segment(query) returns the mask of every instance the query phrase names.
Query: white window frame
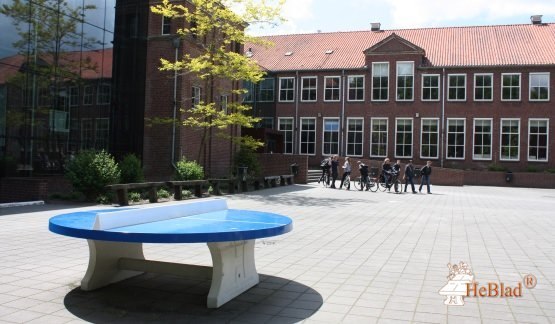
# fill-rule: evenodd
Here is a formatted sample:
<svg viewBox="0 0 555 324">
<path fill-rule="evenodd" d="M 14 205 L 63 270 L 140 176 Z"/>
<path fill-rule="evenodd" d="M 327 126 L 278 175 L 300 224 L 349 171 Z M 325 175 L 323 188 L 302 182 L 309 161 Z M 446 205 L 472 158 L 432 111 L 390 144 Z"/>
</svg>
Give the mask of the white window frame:
<svg viewBox="0 0 555 324">
<path fill-rule="evenodd" d="M 220 98 L 220 110 L 224 112 L 226 115 L 228 112 L 228 95 L 221 95 Z"/>
<path fill-rule="evenodd" d="M 93 105 L 94 103 L 94 87 L 91 85 L 85 85 L 83 91 L 83 105 L 86 106 Z"/>
<path fill-rule="evenodd" d="M 316 102 L 318 97 L 317 96 L 318 80 L 317 76 L 303 76 L 305 77 L 301 77 L 301 102 Z M 304 96 L 305 91 L 307 91 L 309 95 L 311 93 L 310 92 L 314 91 L 314 99 L 305 99 Z M 306 80 L 314 80 L 314 86 L 308 85 L 310 86 L 305 87 L 304 81 Z"/>
<path fill-rule="evenodd" d="M 71 86 L 68 88 L 69 92 L 68 94 L 69 98 L 69 105 L 70 107 L 74 107 L 79 105 L 79 87 L 75 86 Z"/>
<path fill-rule="evenodd" d="M 242 102 L 245 103 L 250 103 L 254 102 L 255 92 L 255 86 L 253 82 L 249 81 L 243 81 L 241 86 L 244 91 L 247 91 L 243 93 L 242 94 Z M 194 96 L 194 94 L 191 95 Z"/>
<path fill-rule="evenodd" d="M 481 102 L 489 102 L 493 101 L 494 91 L 493 81 L 494 79 L 494 74 L 492 73 L 475 73 L 474 76 L 474 101 Z M 479 89 L 484 89 L 489 88 L 491 92 L 491 98 L 489 99 L 477 99 L 477 88 L 478 90 L 477 81 L 477 77 L 480 76 L 489 76 L 491 81 L 490 85 L 486 87 L 487 86 L 483 86 Z"/>
<path fill-rule="evenodd" d="M 436 102 L 440 101 L 441 95 L 441 75 L 439 74 L 422 74 L 421 79 L 421 101 L 428 102 Z M 437 99 L 425 99 L 424 96 L 424 90 L 425 88 L 432 89 L 436 88 L 437 90 Z M 424 78 L 427 77 L 436 77 L 437 79 L 437 88 L 435 87 L 427 87 L 423 86 L 425 85 Z"/>
<path fill-rule="evenodd" d="M 299 154 L 302 155 L 309 155 L 313 156 L 316 155 L 316 139 L 317 123 L 317 119 L 314 117 L 302 117 L 300 118 L 299 139 Z M 314 122 L 314 130 L 310 132 L 314 132 L 314 142 L 304 142 L 307 143 L 313 143 L 314 148 L 314 152 L 312 153 L 303 153 L 301 152 L 302 146 L 302 138 L 303 128 L 302 130 L 304 120 L 313 120 Z"/>
<path fill-rule="evenodd" d="M 519 101 L 521 100 L 522 84 L 522 74 L 520 73 L 502 73 L 501 76 L 501 80 L 500 85 L 501 89 L 500 98 L 501 96 L 501 101 L 507 102 L 511 102 Z M 503 83 L 504 77 L 506 76 L 518 76 L 518 82 L 519 80 L 518 89 L 518 98 L 513 98 L 507 99 L 503 98 L 503 92 L 504 88 L 506 88 Z M 509 88 L 513 88 L 513 86 L 509 86 Z"/>
<path fill-rule="evenodd" d="M 328 117 L 330 118 L 323 118 L 322 129 L 322 155 L 325 156 L 333 155 L 337 155 L 339 154 L 340 146 L 340 142 L 339 140 L 341 127 L 339 118 L 334 118 Z M 325 137 L 326 129 L 325 131 L 326 121 L 337 121 L 338 128 L 336 132 L 337 134 L 337 140 L 336 144 L 337 150 L 336 152 L 325 152 L 325 144 L 328 143 L 334 143 L 332 142 L 327 142 L 325 141 Z"/>
<path fill-rule="evenodd" d="M 283 132 L 284 134 L 283 142 L 284 148 L 284 154 L 293 154 L 294 150 L 294 141 L 295 121 L 293 117 L 278 117 L 278 131 Z M 286 120 L 290 121 L 291 129 L 289 130 L 282 130 L 282 125 L 286 124 L 281 122 L 285 120 Z M 291 143 L 291 152 L 287 152 L 287 143 Z M 287 141 L 287 137 L 286 133 L 290 133 L 291 139 L 290 141 Z"/>
<path fill-rule="evenodd" d="M 478 161 L 491 161 L 493 157 L 494 152 L 493 151 L 493 119 L 491 118 L 474 118 L 473 120 L 472 141 L 472 159 Z M 490 124 L 490 131 L 489 133 L 490 137 L 490 141 L 489 145 L 490 149 L 490 156 L 489 158 L 485 157 L 477 157 L 475 154 L 476 140 L 476 125 L 477 121 L 488 121 Z M 486 145 L 483 145 L 483 139 L 481 147 L 483 147 Z M 482 132 L 479 134 L 488 134 L 483 132 Z"/>
<path fill-rule="evenodd" d="M 111 102 L 111 84 L 106 82 L 102 82 L 98 84 L 97 93 L 97 105 L 109 105 Z M 104 89 L 108 89 L 108 93 L 103 92 Z M 106 100 L 106 101 L 101 100 L 101 98 Z"/>
<path fill-rule="evenodd" d="M 549 119 L 547 118 L 529 118 L 528 121 L 528 131 L 527 152 L 527 160 L 530 162 L 548 162 L 549 160 Z M 538 122 L 541 121 L 546 122 L 546 134 L 545 132 L 547 146 L 546 144 L 546 155 L 545 159 L 531 159 L 530 156 L 530 147 L 531 125 L 532 122 Z M 534 147 L 538 147 L 540 146 L 536 146 Z"/>
<path fill-rule="evenodd" d="M 281 102 L 294 102 L 295 100 L 295 77 L 280 77 L 279 80 L 279 88 L 278 101 Z M 288 94 L 291 90 L 292 93 L 291 100 L 283 100 L 281 95 L 282 91 L 287 91 Z M 292 80 L 292 88 L 282 88 L 282 80 Z"/>
<path fill-rule="evenodd" d="M 500 123 L 499 133 L 500 137 L 499 142 L 499 160 L 502 161 L 506 161 L 519 162 L 520 160 L 520 144 L 521 126 L 521 122 L 520 118 L 501 118 Z M 503 147 L 502 143 L 503 131 L 503 122 L 505 121 L 517 121 L 518 123 L 518 135 L 517 144 L 518 142 L 517 149 L 517 158 L 515 159 L 511 159 L 503 158 L 502 153 Z"/>
<path fill-rule="evenodd" d="M 200 104 L 201 94 L 201 87 L 197 86 L 192 86 L 191 89 L 191 109 L 193 109 L 197 106 L 196 105 Z"/>
<path fill-rule="evenodd" d="M 348 117 L 346 121 L 345 130 L 345 152 L 346 156 L 349 156 L 360 157 L 364 156 L 364 118 L 360 117 Z M 362 122 L 360 131 L 361 135 L 361 139 L 360 143 L 350 143 L 349 140 L 349 127 L 350 121 L 354 121 L 354 120 Z M 349 144 L 355 145 L 359 145 L 360 144 L 361 153 L 359 154 L 349 154 L 348 150 Z M 357 130 L 356 133 L 360 133 Z"/>
<path fill-rule="evenodd" d="M 462 102 L 466 101 L 467 95 L 467 74 L 465 73 L 454 73 L 452 74 L 448 74 L 447 77 L 447 84 L 448 82 L 447 89 L 447 101 L 456 102 Z M 451 83 L 451 76 L 463 76 L 464 78 L 464 86 L 462 87 L 457 86 L 456 88 L 459 89 L 464 89 L 464 98 L 462 99 L 453 99 L 449 98 L 450 90 L 452 88 Z"/>
<path fill-rule="evenodd" d="M 448 118 L 446 122 L 446 136 L 445 155 L 446 159 L 451 160 L 465 160 L 466 150 L 466 132 L 467 134 L 466 119 L 464 118 Z M 463 156 L 461 157 L 449 157 L 449 134 L 450 134 L 449 130 L 450 122 L 454 122 L 452 121 L 458 121 L 456 122 L 462 121 L 463 123 L 463 141 L 462 146 Z M 460 143 L 456 143 L 452 146 L 459 147 L 462 145 Z M 454 133 L 458 135 L 458 132 Z"/>
<path fill-rule="evenodd" d="M 409 102 L 414 101 L 414 89 L 415 77 L 414 70 L 415 66 L 414 61 L 399 61 L 397 62 L 396 63 L 396 89 L 395 93 L 396 95 L 395 97 L 396 101 L 403 102 Z M 406 93 L 407 89 L 411 89 L 411 94 L 412 94 L 410 99 L 400 99 L 398 95 L 399 94 L 398 92 L 400 88 L 399 81 L 399 77 L 405 77 L 412 78 L 412 86 L 410 87 L 401 87 L 406 90 L 404 92 L 406 98 Z M 399 69 L 400 65 L 404 65 L 405 64 L 410 64 L 411 66 L 411 74 L 401 75 L 399 73 Z"/>
<path fill-rule="evenodd" d="M 439 124 L 439 118 L 423 118 L 421 119 L 420 128 L 420 150 L 419 154 L 421 159 L 435 159 L 439 158 L 440 139 L 439 132 L 440 127 Z M 424 156 L 422 155 L 423 149 L 424 121 L 435 121 L 436 123 L 436 141 L 437 141 L 435 145 L 436 147 L 436 155 L 434 156 Z M 433 132 L 429 132 L 429 134 L 433 134 Z"/>
<path fill-rule="evenodd" d="M 95 132 L 94 127 L 94 120 L 91 118 L 83 118 L 82 120 L 81 118 L 80 129 L 80 143 L 81 149 L 85 149 L 94 148 L 94 136 Z M 87 137 L 87 132 L 91 132 L 89 137 L 90 141 L 86 141 Z M 89 124 L 90 128 L 86 128 L 85 125 Z"/>
<path fill-rule="evenodd" d="M 398 117 L 396 118 L 395 119 L 395 131 L 394 154 L 395 158 L 412 158 L 414 154 L 414 119 L 411 117 Z M 398 132 L 397 130 L 398 124 L 400 120 L 410 120 L 411 124 L 411 145 L 410 143 L 411 149 L 411 154 L 407 156 L 403 156 L 397 155 L 397 146 Z M 404 142 L 402 145 L 405 146 Z"/>
<path fill-rule="evenodd" d="M 550 100 L 550 73 L 548 72 L 531 72 L 529 75 L 529 101 L 538 102 L 545 102 Z M 541 75 L 547 75 L 547 83 L 546 87 L 547 89 L 547 98 L 545 99 L 532 99 L 532 89 L 535 88 L 539 88 L 542 86 L 538 87 L 539 86 L 533 86 L 532 83 L 533 76 L 539 76 Z"/>
<path fill-rule="evenodd" d="M 363 75 L 351 75 L 347 76 L 347 101 L 352 102 L 364 102 L 365 94 L 365 76 Z M 350 93 L 351 87 L 350 82 L 351 84 L 351 79 L 355 79 L 353 78 L 361 78 L 362 80 L 362 99 L 351 99 Z M 352 88 L 355 89 L 357 90 L 361 88 L 356 87 L 358 88 Z"/>
<path fill-rule="evenodd" d="M 371 92 L 371 100 L 377 102 L 384 102 L 389 101 L 389 83 L 390 79 L 389 74 L 390 69 L 389 62 L 373 62 L 372 65 L 372 71 Z M 382 66 L 385 65 L 387 71 L 385 77 L 387 80 L 386 91 L 386 98 L 384 99 L 376 99 L 374 96 L 374 77 L 379 77 L 381 78 L 385 76 L 380 75 L 378 76 L 374 73 L 376 70 L 375 66 Z M 379 89 L 383 89 L 381 86 Z"/>
<path fill-rule="evenodd" d="M 370 147 L 369 156 L 372 157 L 387 157 L 388 152 L 389 126 L 389 119 L 386 117 L 373 117 L 371 118 L 370 129 Z M 371 136 L 375 133 L 373 130 L 374 122 L 379 120 L 380 121 L 385 121 L 385 143 L 382 143 L 373 142 L 373 136 Z M 372 147 L 374 144 L 379 145 L 383 145 L 385 144 L 385 154 L 383 155 L 373 155 L 372 152 Z"/>
<path fill-rule="evenodd" d="M 325 76 L 324 79 L 324 84 L 323 101 L 326 102 L 339 102 L 341 99 L 341 77 L 339 76 Z M 329 80 L 330 79 L 337 79 L 338 81 L 338 88 L 328 88 L 327 80 Z M 326 95 L 329 89 L 332 93 L 333 95 L 334 91 L 337 91 L 338 93 L 337 99 L 326 99 Z"/>
<path fill-rule="evenodd" d="M 172 19 L 170 17 L 162 16 L 161 34 L 162 35 L 170 35 L 171 33 L 171 21 Z M 167 33 L 163 31 L 167 25 L 169 30 Z"/>
</svg>

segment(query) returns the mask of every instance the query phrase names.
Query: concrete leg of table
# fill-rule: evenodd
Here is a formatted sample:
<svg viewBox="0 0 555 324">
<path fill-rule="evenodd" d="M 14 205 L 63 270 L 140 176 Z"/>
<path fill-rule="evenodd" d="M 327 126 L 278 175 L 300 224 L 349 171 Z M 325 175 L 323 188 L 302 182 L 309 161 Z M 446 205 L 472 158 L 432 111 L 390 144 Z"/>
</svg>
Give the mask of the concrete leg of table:
<svg viewBox="0 0 555 324">
<path fill-rule="evenodd" d="M 121 258 L 144 259 L 142 243 L 135 243 L 115 242 L 92 240 L 88 240 L 90 255 L 88 268 L 84 277 L 81 282 L 81 289 L 88 291 L 100 288 L 115 282 L 123 280 L 142 274 L 144 272 L 136 271 L 120 270 L 118 266 L 118 262 Z"/>
<path fill-rule="evenodd" d="M 254 250 L 255 240 L 246 240 L 248 241 L 224 242 L 213 242 L 207 243 L 211 253 L 213 264 L 213 270 L 211 287 L 208 295 L 207 304 L 207 308 L 217 308 L 259 283 L 259 276 L 255 268 Z"/>
</svg>

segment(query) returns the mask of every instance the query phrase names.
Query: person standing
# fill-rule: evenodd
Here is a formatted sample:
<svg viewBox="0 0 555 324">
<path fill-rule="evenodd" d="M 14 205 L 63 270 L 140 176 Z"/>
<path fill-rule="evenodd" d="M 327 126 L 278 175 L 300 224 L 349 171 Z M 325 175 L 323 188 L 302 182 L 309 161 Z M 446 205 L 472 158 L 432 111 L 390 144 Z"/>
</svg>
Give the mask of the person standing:
<svg viewBox="0 0 555 324">
<path fill-rule="evenodd" d="M 412 163 L 414 161 L 410 160 L 409 161 L 405 167 L 403 178 L 405 181 L 405 185 L 404 192 L 407 192 L 407 187 L 410 182 L 411 186 L 413 194 L 414 194 L 418 193 L 416 192 L 413 180 L 414 176 L 414 167 Z"/>
<path fill-rule="evenodd" d="M 386 187 L 387 188 L 389 189 L 389 183 L 392 177 L 392 167 L 390 163 L 390 159 L 389 158 L 385 158 L 383 163 L 382 166 L 382 173 Z"/>
<path fill-rule="evenodd" d="M 336 188 L 335 185 L 335 181 L 337 180 L 338 176 L 338 164 L 339 166 L 338 156 L 336 155 L 334 155 L 331 160 L 331 165 L 332 179 L 330 188 Z"/>
<path fill-rule="evenodd" d="M 320 166 L 322 170 L 322 173 L 320 178 L 318 181 L 319 184 L 322 181 L 327 181 L 329 185 L 329 181 L 331 162 L 331 156 L 327 158 L 324 158 L 321 162 Z M 326 177 L 327 175 L 327 179 Z"/>
<path fill-rule="evenodd" d="M 424 184 L 425 182 L 427 186 L 427 193 L 430 194 L 431 194 L 430 185 L 430 177 L 432 170 L 431 166 L 432 162 L 428 160 L 426 166 L 423 167 L 421 171 L 422 178 L 421 179 L 421 183 L 419 189 L 419 191 L 420 193 Z"/>
<path fill-rule="evenodd" d="M 349 161 L 349 157 L 345 157 L 345 161 L 343 166 L 341 167 L 345 170 L 343 170 L 343 174 L 339 190 L 340 189 L 342 188 L 346 178 L 349 176 L 350 176 L 351 170 L 351 165 Z M 348 184 L 347 190 L 350 190 L 350 180 Z"/>
</svg>

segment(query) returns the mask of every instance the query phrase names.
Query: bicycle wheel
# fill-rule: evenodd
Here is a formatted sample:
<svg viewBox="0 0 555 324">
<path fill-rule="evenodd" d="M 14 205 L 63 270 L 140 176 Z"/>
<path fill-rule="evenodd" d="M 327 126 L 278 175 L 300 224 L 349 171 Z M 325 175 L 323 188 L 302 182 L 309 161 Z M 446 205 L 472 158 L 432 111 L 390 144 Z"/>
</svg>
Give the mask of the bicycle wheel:
<svg viewBox="0 0 555 324">
<path fill-rule="evenodd" d="M 355 188 L 360 191 L 362 191 L 364 188 L 364 183 L 363 185 L 362 179 L 361 177 L 357 177 L 353 183 Z"/>
<path fill-rule="evenodd" d="M 325 188 L 326 186 L 326 188 L 330 186 L 330 179 L 328 175 L 326 174 L 324 177 L 323 182 L 324 183 L 322 183 Z"/>
<path fill-rule="evenodd" d="M 373 192 L 376 192 L 378 189 L 378 181 L 377 183 L 376 178 L 372 178 L 370 177 L 367 183 L 367 189 L 368 189 Z"/>
<path fill-rule="evenodd" d="M 387 186 L 385 180 L 386 179 L 381 178 L 380 177 L 379 182 L 377 185 L 379 190 L 383 192 L 387 190 Z"/>
<path fill-rule="evenodd" d="M 345 179 L 344 183 L 344 187 L 348 189 L 349 187 L 350 189 L 350 176 L 347 176 Z"/>
<path fill-rule="evenodd" d="M 325 187 L 326 187 L 326 175 L 322 175 L 319 180 L 320 184 Z"/>
</svg>

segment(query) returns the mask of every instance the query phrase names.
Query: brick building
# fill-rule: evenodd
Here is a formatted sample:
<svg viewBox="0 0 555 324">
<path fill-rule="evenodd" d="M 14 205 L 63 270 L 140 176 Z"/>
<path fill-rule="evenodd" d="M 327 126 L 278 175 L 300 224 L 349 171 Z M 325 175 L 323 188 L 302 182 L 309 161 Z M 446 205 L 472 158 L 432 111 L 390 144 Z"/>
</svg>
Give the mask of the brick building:
<svg viewBox="0 0 555 324">
<path fill-rule="evenodd" d="M 244 101 L 252 103 L 255 114 L 264 117 L 263 124 L 284 134 L 284 153 L 309 155 L 309 164 L 316 166 L 323 157 L 331 154 L 380 161 L 386 157 L 404 160 L 413 159 L 417 165 L 431 159 L 437 166 L 466 169 L 484 169 L 493 164 L 515 170 L 555 168 L 555 154 L 553 148 L 553 121 L 555 111 L 551 96 L 555 84 L 551 74 L 555 72 L 555 24 L 541 22 L 541 16 L 533 16 L 531 24 L 494 26 L 381 30 L 379 24 L 373 24 L 370 31 L 342 32 L 273 36 L 264 37 L 276 45 L 269 48 L 252 45 L 245 45 L 245 54 L 258 62 L 268 73 L 266 79 L 256 86 L 248 85 L 251 91 Z"/>
<path fill-rule="evenodd" d="M 206 102 L 210 93 L 210 87 L 205 81 L 199 80 L 188 74 L 159 71 L 161 57 L 173 62 L 180 59 L 186 54 L 197 55 L 207 40 L 193 35 L 182 37 L 176 34 L 178 29 L 185 27 L 183 19 L 172 20 L 151 12 L 149 7 L 161 1 L 118 0 L 116 4 L 115 36 L 114 41 L 114 100 L 112 116 L 112 151 L 117 155 L 133 152 L 142 157 L 145 175 L 149 179 L 168 179 L 173 173 L 173 164 L 184 156 L 189 160 L 196 160 L 205 166 L 205 173 L 211 176 L 228 176 L 232 162 L 233 154 L 237 149 L 231 141 L 215 136 L 214 130 L 210 130 L 209 139 L 203 153 L 199 157 L 200 132 L 187 127 L 179 127 L 180 122 L 186 117 L 185 111 L 200 101 Z M 232 95 L 230 90 L 239 88 L 239 82 L 215 81 L 213 96 L 223 109 L 227 109 L 226 104 L 239 100 L 238 95 Z M 232 43 L 228 50 L 242 53 L 242 47 Z M 240 128 L 227 129 L 228 134 L 235 136 L 240 134 Z M 153 121 L 157 118 L 175 121 L 176 127 L 173 122 L 158 123 Z M 190 1 L 177 1 L 175 2 L 191 8 Z"/>
</svg>

